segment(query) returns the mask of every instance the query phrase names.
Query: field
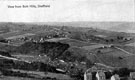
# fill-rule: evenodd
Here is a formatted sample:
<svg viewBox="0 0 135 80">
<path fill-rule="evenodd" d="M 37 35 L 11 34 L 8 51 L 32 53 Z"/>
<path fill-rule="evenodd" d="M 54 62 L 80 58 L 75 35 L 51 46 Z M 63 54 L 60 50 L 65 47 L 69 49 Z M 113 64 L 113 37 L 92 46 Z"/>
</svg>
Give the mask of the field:
<svg viewBox="0 0 135 80">
<path fill-rule="evenodd" d="M 83 48 L 90 51 L 90 50 L 103 47 L 108 45 L 102 44 L 94 44 L 96 45 L 86 46 L 81 47 Z"/>
<path fill-rule="evenodd" d="M 3 76 L 2 75 L 1 80 L 42 80 L 40 79 L 29 78 L 19 77 L 7 76 Z"/>
<path fill-rule="evenodd" d="M 36 55 L 38 56 L 30 55 L 11 55 L 18 58 L 21 60 L 30 62 L 39 61 L 46 63 L 50 60 L 49 59 L 46 55 Z"/>
<path fill-rule="evenodd" d="M 125 45 L 127 46 L 131 46 L 135 47 L 135 42 L 131 43 Z"/>
<path fill-rule="evenodd" d="M 94 44 L 96 43 L 93 43 L 82 41 L 74 39 L 66 39 L 62 40 L 59 40 L 59 42 L 66 43 L 70 45 L 71 46 L 75 46 L 80 47 L 89 46 Z"/>
<path fill-rule="evenodd" d="M 24 32 L 14 31 L 13 32 L 3 33 L 5 34 L 0 34 L 1 37 L 6 38 L 15 36 L 24 34 Z"/>
<path fill-rule="evenodd" d="M 11 37 L 5 38 L 8 39 L 14 39 L 21 38 L 29 36 L 32 36 L 36 34 L 29 33 L 25 33 L 25 34 L 13 36 L 13 34 Z"/>
</svg>

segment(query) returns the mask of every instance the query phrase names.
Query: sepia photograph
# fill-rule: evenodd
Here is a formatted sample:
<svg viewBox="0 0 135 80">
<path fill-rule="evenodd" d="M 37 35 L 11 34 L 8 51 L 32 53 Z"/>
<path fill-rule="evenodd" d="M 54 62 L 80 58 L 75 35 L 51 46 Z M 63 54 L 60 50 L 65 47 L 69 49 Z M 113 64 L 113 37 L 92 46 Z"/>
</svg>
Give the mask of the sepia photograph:
<svg viewBox="0 0 135 80">
<path fill-rule="evenodd" d="M 1 0 L 0 3 L 0 65 L 0 80 L 135 80 L 135 0 Z"/>
</svg>

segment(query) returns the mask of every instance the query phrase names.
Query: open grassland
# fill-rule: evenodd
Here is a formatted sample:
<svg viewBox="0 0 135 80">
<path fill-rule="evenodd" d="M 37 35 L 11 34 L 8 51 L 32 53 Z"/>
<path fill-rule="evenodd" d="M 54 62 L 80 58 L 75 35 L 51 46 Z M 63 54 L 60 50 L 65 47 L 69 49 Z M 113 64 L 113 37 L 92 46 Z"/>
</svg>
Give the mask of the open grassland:
<svg viewBox="0 0 135 80">
<path fill-rule="evenodd" d="M 127 46 L 131 46 L 135 47 L 135 42 L 131 43 L 125 45 Z"/>
<path fill-rule="evenodd" d="M 49 59 L 50 58 L 45 55 L 34 55 L 36 56 L 32 55 L 23 55 L 19 54 L 21 55 L 17 54 L 19 55 L 15 54 L 17 55 L 11 55 L 13 56 L 24 61 L 33 62 L 39 61 L 40 62 L 48 63 Z"/>
<path fill-rule="evenodd" d="M 66 43 L 70 45 L 71 46 L 83 47 L 84 46 L 90 46 L 96 43 L 93 43 L 82 41 L 74 39 L 65 39 L 63 40 L 59 40 L 59 42 Z"/>
<path fill-rule="evenodd" d="M 91 50 L 98 48 L 100 48 L 106 46 L 105 44 L 94 44 L 96 45 L 86 46 L 81 47 L 83 48 L 90 51 Z"/>
<path fill-rule="evenodd" d="M 14 39 L 21 38 L 29 36 L 32 36 L 36 34 L 29 33 L 25 33 L 25 34 L 13 36 L 6 38 L 7 39 Z"/>
<path fill-rule="evenodd" d="M 4 76 L 0 78 L 0 80 L 42 80 L 40 79 L 28 78 L 22 77 L 18 77 L 8 76 Z"/>
<path fill-rule="evenodd" d="M 132 54 L 135 54 L 135 46 L 117 46 L 122 49 L 123 49 L 128 52 Z"/>
<path fill-rule="evenodd" d="M 19 31 L 12 31 L 14 32 L 9 32 L 2 34 L 0 34 L 1 37 L 6 38 L 14 36 L 16 36 L 20 35 L 25 34 L 25 32 Z"/>
<path fill-rule="evenodd" d="M 69 80 L 73 79 L 69 76 L 64 74 L 53 73 L 49 72 L 33 71 L 29 71 L 21 70 L 13 69 L 11 70 L 16 72 L 19 71 L 22 73 L 26 73 L 32 76 L 35 76 L 37 78 L 47 77 L 60 79 L 60 80 L 64 79 Z"/>
</svg>

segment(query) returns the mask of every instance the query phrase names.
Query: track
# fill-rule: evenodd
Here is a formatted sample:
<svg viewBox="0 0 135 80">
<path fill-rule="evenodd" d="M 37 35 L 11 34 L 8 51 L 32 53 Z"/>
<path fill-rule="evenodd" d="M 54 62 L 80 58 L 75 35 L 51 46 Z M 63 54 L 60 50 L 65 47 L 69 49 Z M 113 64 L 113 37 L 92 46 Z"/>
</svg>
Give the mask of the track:
<svg viewBox="0 0 135 80">
<path fill-rule="evenodd" d="M 23 61 L 27 63 L 31 63 L 32 62 L 22 60 L 15 58 L 5 56 L 1 55 L 0 56 L 0 57 L 5 58 L 11 60 L 19 61 Z"/>
<path fill-rule="evenodd" d="M 105 67 L 108 68 L 112 68 L 113 69 L 115 67 L 108 66 L 104 64 L 100 63 L 95 63 L 96 65 L 100 65 Z"/>
<path fill-rule="evenodd" d="M 117 49 L 122 51 L 127 54 L 131 55 L 135 55 L 134 54 L 127 51 L 121 48 L 117 47 L 114 47 Z"/>
</svg>

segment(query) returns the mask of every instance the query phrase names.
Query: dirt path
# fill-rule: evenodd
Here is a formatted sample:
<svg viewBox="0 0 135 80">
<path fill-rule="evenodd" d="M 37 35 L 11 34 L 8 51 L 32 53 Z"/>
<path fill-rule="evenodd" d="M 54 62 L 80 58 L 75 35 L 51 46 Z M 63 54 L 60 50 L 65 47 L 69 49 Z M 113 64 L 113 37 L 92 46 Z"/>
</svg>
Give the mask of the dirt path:
<svg viewBox="0 0 135 80">
<path fill-rule="evenodd" d="M 1 55 L 0 56 L 0 57 L 5 58 L 11 60 L 22 61 L 24 61 L 16 58 L 9 57 Z M 23 62 L 30 63 L 32 62 L 26 61 Z"/>
<path fill-rule="evenodd" d="M 135 55 L 134 54 L 127 51 L 121 48 L 117 47 L 114 47 L 117 49 L 122 51 L 127 54 L 131 55 Z"/>
</svg>

